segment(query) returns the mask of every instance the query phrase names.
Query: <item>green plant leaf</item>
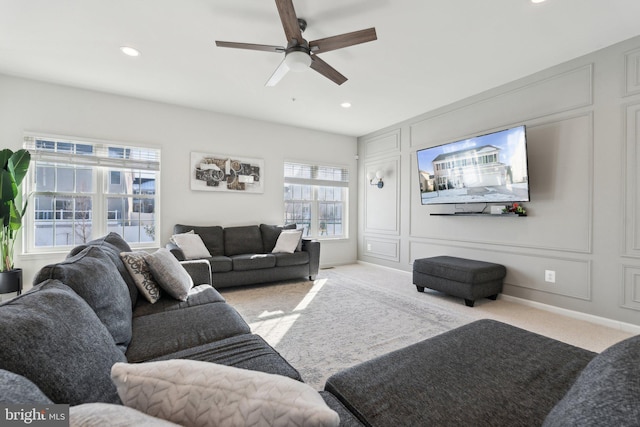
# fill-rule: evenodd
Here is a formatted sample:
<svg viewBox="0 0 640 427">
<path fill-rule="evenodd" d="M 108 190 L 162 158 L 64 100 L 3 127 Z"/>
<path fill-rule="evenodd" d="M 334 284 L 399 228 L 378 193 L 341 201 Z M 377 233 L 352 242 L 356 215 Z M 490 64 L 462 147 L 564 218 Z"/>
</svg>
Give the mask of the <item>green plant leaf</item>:
<svg viewBox="0 0 640 427">
<path fill-rule="evenodd" d="M 13 154 L 12 150 L 8 149 L 5 149 L 0 151 L 0 165 L 2 165 L 2 169 L 7 169 L 8 160 Z"/>
<path fill-rule="evenodd" d="M 7 164 L 7 168 L 12 175 L 14 179 L 16 187 L 20 185 L 27 173 L 30 162 L 30 154 L 26 149 L 21 149 L 12 154 L 8 160 Z"/>
</svg>

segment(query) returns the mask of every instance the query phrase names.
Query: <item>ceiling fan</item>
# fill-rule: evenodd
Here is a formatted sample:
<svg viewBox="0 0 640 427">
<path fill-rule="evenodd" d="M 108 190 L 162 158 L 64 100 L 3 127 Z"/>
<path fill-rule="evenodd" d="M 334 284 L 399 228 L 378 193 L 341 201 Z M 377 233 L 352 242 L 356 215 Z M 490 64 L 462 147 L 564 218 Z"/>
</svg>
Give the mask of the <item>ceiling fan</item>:
<svg viewBox="0 0 640 427">
<path fill-rule="evenodd" d="M 217 47 L 223 47 L 265 51 L 286 54 L 283 60 L 267 82 L 265 86 L 274 86 L 290 71 L 300 71 L 311 68 L 339 85 L 343 84 L 348 79 L 316 55 L 318 54 L 375 40 L 377 39 L 375 28 L 371 28 L 316 40 L 309 42 L 302 37 L 302 33 L 306 28 L 307 24 L 305 20 L 297 17 L 292 0 L 275 0 L 278 11 L 287 40 L 287 47 L 279 46 L 221 41 L 216 41 Z"/>
</svg>

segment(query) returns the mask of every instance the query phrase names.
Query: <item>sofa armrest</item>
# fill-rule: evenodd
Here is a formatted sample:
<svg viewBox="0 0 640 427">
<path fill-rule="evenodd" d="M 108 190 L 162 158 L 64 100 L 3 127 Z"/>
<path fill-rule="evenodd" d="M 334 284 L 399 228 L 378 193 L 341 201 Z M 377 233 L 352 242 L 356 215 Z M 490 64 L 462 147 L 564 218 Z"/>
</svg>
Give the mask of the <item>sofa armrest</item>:
<svg viewBox="0 0 640 427">
<path fill-rule="evenodd" d="M 184 261 L 187 259 L 186 258 L 183 252 L 176 244 L 170 242 L 165 245 L 165 246 L 178 260 L 179 261 Z"/>
<path fill-rule="evenodd" d="M 204 259 L 200 260 L 196 260 L 180 261 L 180 263 L 191 277 L 193 281 L 195 286 L 205 284 L 212 285 L 211 274 L 211 269 L 209 261 Z"/>
<path fill-rule="evenodd" d="M 309 252 L 309 276 L 310 280 L 315 280 L 319 270 L 320 245 L 320 241 L 308 239 L 302 239 L 302 250 L 308 252 Z"/>
</svg>

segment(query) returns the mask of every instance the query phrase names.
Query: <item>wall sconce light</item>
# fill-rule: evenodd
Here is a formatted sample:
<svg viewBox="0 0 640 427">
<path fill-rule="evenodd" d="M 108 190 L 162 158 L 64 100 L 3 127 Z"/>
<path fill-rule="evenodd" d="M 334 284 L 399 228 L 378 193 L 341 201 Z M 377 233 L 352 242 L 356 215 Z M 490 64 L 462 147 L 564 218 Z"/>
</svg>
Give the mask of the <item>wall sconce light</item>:
<svg viewBox="0 0 640 427">
<path fill-rule="evenodd" d="M 375 178 L 374 176 L 371 172 L 367 173 L 367 178 L 369 181 L 370 185 L 373 185 L 378 187 L 379 188 L 383 188 L 384 184 L 382 179 L 383 177 L 383 173 L 381 170 L 377 170 L 375 174 Z"/>
</svg>

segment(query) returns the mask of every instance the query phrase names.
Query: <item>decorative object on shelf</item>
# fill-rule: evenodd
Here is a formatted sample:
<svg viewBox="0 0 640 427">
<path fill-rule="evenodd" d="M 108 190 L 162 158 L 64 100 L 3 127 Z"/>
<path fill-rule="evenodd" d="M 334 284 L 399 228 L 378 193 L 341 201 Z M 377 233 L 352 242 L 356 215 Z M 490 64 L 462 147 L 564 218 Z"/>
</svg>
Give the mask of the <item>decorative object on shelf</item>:
<svg viewBox="0 0 640 427">
<path fill-rule="evenodd" d="M 21 149 L 15 152 L 9 149 L 5 149 L 0 152 L 0 162 L 3 166 L 0 172 L 0 215 L 2 219 L 2 225 L 0 233 L 0 293 L 21 292 L 22 288 L 22 269 L 14 269 L 14 247 L 18 232 L 22 226 L 22 218 L 27 208 L 27 200 L 22 203 L 20 191 L 20 186 L 28 170 L 30 162 L 30 154 L 27 150 Z"/>
<path fill-rule="evenodd" d="M 264 163 L 263 159 L 256 159 L 232 156 L 191 152 L 191 190 L 254 193 L 264 193 L 263 175 Z"/>
<path fill-rule="evenodd" d="M 506 207 L 503 209 L 503 213 L 509 213 L 516 214 L 520 216 L 526 216 L 526 211 L 524 207 L 521 204 L 517 203 L 513 203 L 510 207 Z"/>
<path fill-rule="evenodd" d="M 380 169 L 375 172 L 375 176 L 370 172 L 367 173 L 367 178 L 369 182 L 370 185 L 376 186 L 381 189 L 384 185 L 383 179 L 383 173 Z"/>
</svg>

